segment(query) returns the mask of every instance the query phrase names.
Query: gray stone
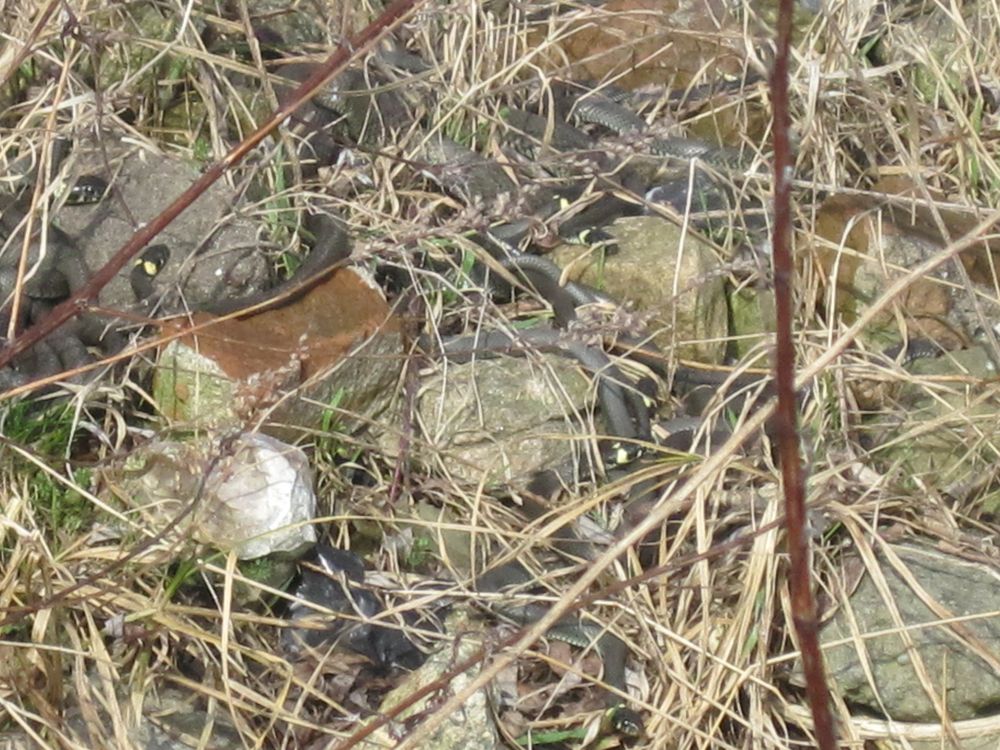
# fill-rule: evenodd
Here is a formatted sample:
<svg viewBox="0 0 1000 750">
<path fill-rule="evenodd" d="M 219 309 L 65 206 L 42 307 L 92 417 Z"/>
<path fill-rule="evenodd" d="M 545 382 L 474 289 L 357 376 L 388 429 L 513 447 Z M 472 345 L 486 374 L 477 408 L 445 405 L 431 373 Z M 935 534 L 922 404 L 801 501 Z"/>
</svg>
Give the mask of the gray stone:
<svg viewBox="0 0 1000 750">
<path fill-rule="evenodd" d="M 685 234 L 675 224 L 656 216 L 620 218 L 609 228 L 618 244 L 618 252 L 613 255 L 590 253 L 578 246 L 564 246 L 553 252 L 553 260 L 568 271 L 570 278 L 590 284 L 638 310 L 652 315 L 651 330 L 655 331 L 654 342 L 664 351 L 676 350 L 679 356 L 711 363 L 721 362 L 728 333 L 728 315 L 724 279 L 717 271 L 720 264 L 712 246 L 694 234 Z"/>
<path fill-rule="evenodd" d="M 1000 630 L 1000 572 L 993 567 L 961 559 L 919 546 L 894 546 L 890 549 L 898 556 L 916 582 L 936 604 L 934 612 L 882 556 L 878 558 L 890 598 L 915 648 L 910 652 L 889 607 L 868 571 L 849 597 L 849 606 L 842 606 L 820 632 L 823 645 L 843 640 L 847 643 L 824 649 L 828 669 L 843 699 L 853 706 L 898 721 L 937 723 L 939 718 L 912 664 L 916 654 L 921 659 L 934 690 L 953 722 L 993 714 L 1000 701 Z M 945 618 L 970 618 L 955 624 L 930 624 Z M 878 696 L 862 666 L 868 661 Z"/>
<path fill-rule="evenodd" d="M 0 750 L 32 750 L 38 746 L 33 741 L 26 733 L 14 732 L 7 732 L 0 735 Z"/>
<path fill-rule="evenodd" d="M 947 10 L 931 0 L 899 0 L 885 4 L 891 7 L 892 23 L 883 23 L 876 53 L 878 58 L 887 65 L 897 65 L 907 71 L 917 92 L 928 101 L 935 101 L 945 95 L 941 89 L 951 89 L 950 95 L 959 92 L 964 95 L 970 72 L 990 59 L 989 52 L 971 41 L 985 39 L 993 32 L 994 17 L 983 10 L 978 2 L 965 2 Z"/>
<path fill-rule="evenodd" d="M 197 310 L 208 304 L 264 288 L 270 279 L 269 262 L 261 248 L 260 223 L 233 212 L 236 196 L 223 179 L 215 182 L 152 242 L 169 246 L 170 258 L 155 280 L 155 299 L 165 296 L 168 307 Z M 104 266 L 138 227 L 151 221 L 201 176 L 196 164 L 162 154 L 151 147 L 109 147 L 109 163 L 114 191 L 97 204 L 61 207 L 55 222 L 74 238 L 92 272 Z M 130 263 L 100 292 L 100 305 L 114 309 L 133 309 L 137 304 L 128 278 L 133 267 Z M 83 144 L 74 149 L 70 180 L 87 173 L 108 177 L 99 150 L 93 145 Z"/>
<path fill-rule="evenodd" d="M 226 445 L 207 439 L 193 439 L 182 442 L 163 439 L 154 441 L 134 450 L 124 468 L 107 470 L 104 484 L 113 488 L 123 502 L 146 515 L 152 528 L 163 528 L 182 513 L 194 498 L 199 498 L 193 510 L 174 530 L 174 535 L 195 540 L 224 551 L 235 551 L 240 559 L 254 559 L 277 552 L 295 553 L 316 542 L 316 534 L 310 523 L 315 514 L 315 498 L 312 488 L 312 476 L 305 453 L 262 434 L 245 433 Z"/>
<path fill-rule="evenodd" d="M 128 744 L 124 746 L 114 733 L 112 720 L 103 707 L 98 708 L 96 723 L 85 719 L 80 707 L 72 706 L 68 712 L 63 730 L 78 743 L 75 747 L 128 747 L 138 750 L 224 750 L 243 746 L 240 736 L 221 706 L 212 713 L 199 706 L 205 701 L 201 697 L 170 686 L 160 685 L 158 689 L 146 691 L 141 704 L 141 714 L 134 713 L 135 696 L 127 693 L 121 686 L 104 686 L 117 695 L 119 703 L 118 714 L 124 718 L 125 732 Z M 91 684 L 99 684 L 107 679 L 92 670 L 90 677 Z M 92 701 L 88 711 L 94 712 L 100 701 Z"/>
<path fill-rule="evenodd" d="M 923 215 L 912 218 L 901 210 L 872 212 L 870 206 L 853 203 L 834 197 L 824 202 L 817 217 L 818 233 L 828 240 L 816 249 L 827 273 L 837 279 L 836 309 L 847 323 L 855 322 L 888 289 L 901 278 L 925 262 L 942 254 L 949 243 Z M 880 310 L 858 338 L 875 350 L 897 343 L 904 337 L 899 327 L 902 322 L 908 338 L 926 338 L 952 349 L 966 346 L 969 340 L 981 337 L 983 324 L 958 272 L 955 259 L 944 263 L 912 283 L 887 306 Z M 987 325 L 1000 315 L 990 275 L 983 271 L 992 268 L 991 250 L 984 244 L 970 247 L 961 258 Z M 974 215 L 954 213 L 942 217 L 951 236 L 962 236 L 975 225 Z M 908 185 L 886 184 L 882 188 L 903 198 L 908 197 Z"/>
<path fill-rule="evenodd" d="M 459 710 L 450 715 L 438 729 L 422 742 L 421 747 L 430 750 L 492 750 L 503 747 L 493 716 L 492 702 L 486 689 L 481 689 L 470 696 Z M 431 683 L 460 662 L 471 657 L 479 646 L 478 638 L 457 636 L 430 655 L 425 663 L 388 694 L 380 706 L 380 713 L 387 713 L 417 690 Z M 444 696 L 449 696 L 464 689 L 478 671 L 474 669 L 455 676 L 438 694 L 433 693 L 404 710 L 394 721 L 397 726 L 410 717 L 434 711 L 434 705 Z M 364 741 L 358 746 L 368 750 L 383 750 L 396 744 L 393 733 L 382 727 L 373 735 L 373 739 Z M 446 632 L 457 633 L 467 628 L 467 613 L 457 612 L 446 620 Z"/>
<path fill-rule="evenodd" d="M 893 467 L 901 476 L 917 479 L 954 497 L 964 497 L 968 490 L 980 488 L 982 479 L 994 475 L 996 457 L 989 445 L 982 440 L 982 436 L 996 434 L 1000 428 L 1000 392 L 995 381 L 996 373 L 985 347 L 973 347 L 936 358 L 918 359 L 908 367 L 918 377 L 902 385 L 895 397 L 896 408 L 872 417 L 862 428 L 872 434 L 872 455 L 882 464 Z"/>
<path fill-rule="evenodd" d="M 569 359 L 553 355 L 540 355 L 529 359 L 515 358 L 482 359 L 466 364 L 449 364 L 424 383 L 418 402 L 419 423 L 425 439 L 415 449 L 427 460 L 440 460 L 451 477 L 472 482 L 506 482 L 522 477 L 543 466 L 550 466 L 569 456 L 572 442 L 566 436 L 591 432 L 576 414 L 592 401 L 592 383 Z"/>
</svg>

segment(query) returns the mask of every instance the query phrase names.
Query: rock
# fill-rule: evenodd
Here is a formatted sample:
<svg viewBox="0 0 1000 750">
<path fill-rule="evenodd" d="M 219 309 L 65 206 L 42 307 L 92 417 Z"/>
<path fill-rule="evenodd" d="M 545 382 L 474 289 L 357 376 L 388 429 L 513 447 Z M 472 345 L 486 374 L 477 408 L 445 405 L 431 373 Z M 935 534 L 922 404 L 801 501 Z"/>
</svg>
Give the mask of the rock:
<svg viewBox="0 0 1000 750">
<path fill-rule="evenodd" d="M 851 706 L 897 721 L 936 723 L 940 720 L 913 667 L 914 654 L 921 659 L 935 692 L 947 709 L 949 720 L 956 721 L 991 715 L 1000 703 L 1000 673 L 995 666 L 1000 647 L 1000 571 L 992 566 L 958 558 L 921 546 L 899 545 L 891 547 L 925 594 L 913 589 L 880 553 L 878 560 L 894 608 L 914 645 L 912 655 L 899 632 L 900 626 L 868 571 L 848 597 L 849 609 L 843 604 L 821 631 L 821 644 L 845 643 L 824 649 L 828 670 L 842 698 Z M 926 625 L 945 618 L 967 618 L 951 625 Z M 870 668 L 879 697 L 865 675 L 865 662 Z M 921 600 L 925 595 L 934 602 L 934 611 Z M 856 635 L 877 634 L 861 639 Z M 982 653 L 994 654 L 989 660 Z"/>
<path fill-rule="evenodd" d="M 221 179 L 211 186 L 154 240 L 167 246 L 170 258 L 155 279 L 153 301 L 164 299 L 170 306 L 196 310 L 208 304 L 262 289 L 270 282 L 269 262 L 259 237 L 262 225 L 243 216 L 232 216 L 236 195 Z M 97 204 L 61 207 L 55 222 L 76 240 L 92 272 L 103 266 L 134 232 L 136 226 L 150 222 L 168 205 L 201 176 L 196 164 L 164 155 L 150 147 L 134 146 L 130 148 L 109 146 L 109 165 L 114 174 L 108 175 L 97 145 L 82 143 L 73 150 L 69 181 L 86 174 L 100 175 L 112 183 L 113 194 L 109 193 Z M 129 264 L 102 291 L 98 301 L 106 308 L 128 310 L 135 308 L 137 302 L 128 278 L 133 268 Z"/>
<path fill-rule="evenodd" d="M 935 737 L 934 727 L 918 726 L 917 731 L 921 736 L 928 739 L 915 739 L 909 736 L 906 738 L 905 745 L 901 742 L 891 744 L 887 742 L 879 743 L 877 747 L 887 750 L 903 749 L 910 750 L 941 750 L 941 748 L 954 748 L 958 750 L 995 750 L 1000 742 L 1000 734 L 995 731 L 990 731 L 989 727 L 977 729 L 973 728 L 963 731 L 961 726 L 954 727 L 961 743 L 957 745 L 950 742 L 949 736 L 942 727 Z M 894 733 L 886 732 L 890 736 L 899 736 Z"/>
<path fill-rule="evenodd" d="M 129 742 L 127 746 L 138 750 L 225 750 L 243 745 L 240 735 L 223 707 L 210 713 L 200 706 L 204 698 L 167 685 L 161 685 L 144 693 L 127 693 L 121 685 L 108 685 L 109 679 L 92 669 L 88 682 L 101 690 L 103 696 L 117 694 L 119 705 L 115 713 L 120 721 L 124 718 L 124 730 Z M 64 729 L 78 741 L 77 747 L 122 747 L 114 738 L 118 736 L 112 728 L 115 722 L 102 702 L 90 699 L 87 708 L 73 706 L 67 713 Z M 140 712 L 137 716 L 134 709 L 138 704 Z M 136 703 L 137 695 L 142 695 L 142 700 Z M 74 695 L 76 690 L 70 690 L 69 694 Z"/>
<path fill-rule="evenodd" d="M 711 246 L 695 235 L 682 233 L 680 228 L 660 217 L 644 216 L 619 219 L 609 228 L 618 245 L 618 252 L 608 257 L 596 253 L 581 255 L 581 246 L 567 245 L 556 249 L 552 260 L 566 269 L 572 279 L 590 284 L 637 310 L 653 314 L 650 330 L 656 331 L 653 340 L 664 352 L 676 351 L 677 356 L 709 363 L 721 363 L 729 331 L 724 279 L 716 272 L 719 262 Z"/>
<path fill-rule="evenodd" d="M 944 10 L 935 3 L 924 0 L 912 0 L 908 2 L 889 2 L 891 21 L 880 24 L 878 44 L 872 50 L 873 59 L 882 65 L 897 66 L 906 71 L 916 92 L 927 102 L 946 102 L 956 94 L 964 97 L 968 85 L 975 83 L 968 78 L 971 72 L 978 69 L 962 51 L 968 48 L 970 40 L 983 39 L 984 35 L 993 33 L 993 20 L 976 2 L 962 3 L 954 9 Z"/>
<path fill-rule="evenodd" d="M 141 510 L 148 517 L 151 528 L 160 529 L 180 515 L 196 497 L 200 498 L 191 513 L 172 530 L 171 537 L 190 538 L 226 552 L 233 550 L 240 559 L 254 559 L 277 552 L 297 553 L 317 540 L 310 522 L 315 515 L 315 499 L 308 460 L 302 451 L 262 434 L 245 433 L 221 445 L 215 440 L 198 439 L 182 442 L 166 439 L 158 439 L 136 449 L 122 468 L 106 470 L 104 481 L 128 508 Z"/>
<path fill-rule="evenodd" d="M 367 425 L 391 403 L 402 364 L 398 326 L 381 294 L 351 269 L 342 269 L 292 303 L 242 318 L 219 321 L 209 314 L 195 314 L 191 320 L 198 332 L 190 334 L 187 321 L 164 324 L 164 335 L 176 338 L 160 355 L 154 381 L 154 397 L 164 415 L 187 426 L 215 427 L 244 424 L 248 420 L 264 419 L 264 429 L 270 434 L 291 440 L 327 422 L 348 430 Z"/>
<path fill-rule="evenodd" d="M 503 747 L 493 717 L 492 702 L 486 690 L 479 690 L 467 699 L 462 708 L 449 716 L 438 730 L 419 745 L 428 750 L 492 750 Z M 479 646 L 477 638 L 455 637 L 452 643 L 431 653 L 421 667 L 409 674 L 405 680 L 388 694 L 380 706 L 380 713 L 386 713 L 417 690 L 433 682 L 458 663 L 471 657 Z M 433 711 L 435 705 L 444 696 L 449 696 L 463 689 L 476 675 L 476 669 L 454 676 L 439 693 L 433 693 L 406 709 L 393 722 L 402 725 L 408 717 L 423 715 Z M 373 739 L 364 741 L 358 745 L 366 750 L 380 750 L 395 744 L 392 733 L 383 726 L 373 735 Z M 447 633 L 458 633 L 466 629 L 468 613 L 456 612 L 445 621 L 445 628 Z"/>
<path fill-rule="evenodd" d="M 732 334 L 737 359 L 741 359 L 752 352 L 759 352 L 762 345 L 771 340 L 776 323 L 775 318 L 774 295 L 772 290 L 745 286 L 734 291 L 729 297 L 732 314 Z"/>
<path fill-rule="evenodd" d="M 916 189 L 897 182 L 885 181 L 874 189 L 887 191 L 873 209 L 873 199 L 860 200 L 850 196 L 834 196 L 824 201 L 817 215 L 816 232 L 828 242 L 816 248 L 817 259 L 828 277 L 837 283 L 837 310 L 847 323 L 853 322 L 889 285 L 918 265 L 939 254 L 950 239 L 943 237 L 925 208 L 913 208 L 910 199 Z M 902 339 L 897 327 L 899 313 L 907 324 L 909 337 L 927 337 L 947 348 L 957 348 L 981 333 L 981 325 L 953 264 L 948 262 L 914 283 L 874 320 L 870 329 L 861 335 L 877 350 Z M 992 255 L 997 248 L 982 242 L 973 244 L 959 256 L 973 284 L 984 293 L 979 300 L 987 320 L 1000 320 L 1000 306 L 993 302 Z M 976 213 L 953 210 L 942 211 L 941 218 L 951 238 L 962 237 L 979 222 Z"/>
<path fill-rule="evenodd" d="M 363 28 L 375 18 L 377 6 L 338 0 L 323 0 L 322 5 L 304 4 L 295 0 L 257 0 L 248 10 L 250 14 L 250 23 L 263 47 L 287 55 L 289 50 L 302 51 L 311 48 L 328 49 L 342 40 L 345 35 L 350 35 Z"/>
<path fill-rule="evenodd" d="M 823 8 L 824 0 L 797 0 L 794 6 L 792 27 L 793 33 L 793 44 L 797 44 L 807 31 L 814 18 Z M 753 10 L 757 17 L 772 29 L 777 26 L 779 1 L 775 0 L 762 0 L 753 5 Z"/>
<path fill-rule="evenodd" d="M 145 750 L 224 750 L 239 746 L 242 742 L 239 732 L 233 725 L 230 719 L 219 710 L 214 715 L 194 706 L 194 696 L 186 696 L 180 689 L 162 688 L 154 694 L 148 694 L 143 707 L 143 714 L 130 731 L 130 736 L 135 743 L 135 747 Z"/>
<path fill-rule="evenodd" d="M 435 558 L 447 561 L 448 567 L 458 575 L 470 575 L 475 569 L 473 554 L 475 543 L 471 538 L 475 532 L 471 531 L 465 518 L 450 505 L 438 505 L 423 499 L 413 503 L 413 516 L 420 521 L 413 528 L 413 536 L 416 544 L 422 544 L 433 553 Z"/>
<path fill-rule="evenodd" d="M 543 56 L 561 76 L 577 80 L 614 81 L 620 86 L 634 88 L 649 84 L 661 85 L 666 81 L 682 88 L 707 68 L 739 74 L 746 52 L 742 45 L 744 34 L 737 17 L 729 10 L 732 6 L 719 0 L 611 0 L 592 12 L 579 14 L 579 18 L 568 23 L 568 29 L 552 42 L 553 50 Z"/>
<path fill-rule="evenodd" d="M 242 435 L 232 457 L 224 457 L 209 475 L 205 483 L 206 511 L 200 514 L 202 520 L 195 532 L 200 541 L 223 550 L 234 549 L 240 559 L 253 559 L 279 552 L 293 553 L 316 541 L 316 533 L 310 522 L 315 516 L 315 497 L 312 486 L 312 474 L 305 452 L 264 435 L 251 433 Z"/>
<path fill-rule="evenodd" d="M 182 54 L 170 55 L 163 46 L 178 38 L 181 16 L 154 3 L 141 2 L 132 7 L 125 17 L 117 16 L 120 29 L 129 28 L 129 34 L 116 34 L 107 39 L 100 59 L 82 58 L 80 73 L 90 80 L 97 76 L 96 90 L 113 91 L 121 103 L 126 94 L 135 104 L 135 109 L 147 108 L 164 95 L 163 79 L 178 79 L 183 75 L 177 68 L 191 62 L 190 58 Z M 126 92 L 121 84 L 125 79 L 131 81 Z M 146 71 L 140 79 L 135 77 L 135 71 Z M 148 40 L 147 44 L 134 43 L 138 39 Z M 116 22 L 106 20 L 109 29 Z"/>
<path fill-rule="evenodd" d="M 530 358 L 479 359 L 467 364 L 449 364 L 427 380 L 421 389 L 418 405 L 419 422 L 424 438 L 414 446 L 418 459 L 427 462 L 440 460 L 452 478 L 477 483 L 507 482 L 526 476 L 540 467 L 554 464 L 569 456 L 572 448 L 566 435 L 588 431 L 574 415 L 585 407 L 593 390 L 590 380 L 569 360 L 561 356 L 540 354 Z M 388 453 L 396 452 L 393 432 L 382 439 Z"/>
<path fill-rule="evenodd" d="M 579 11 L 556 19 L 555 25 L 539 24 L 529 31 L 527 47 L 537 50 L 539 62 L 546 76 L 583 81 L 613 81 L 616 86 L 631 90 L 652 87 L 678 92 L 690 85 L 712 85 L 744 75 L 751 28 L 761 41 L 750 44 L 760 47 L 774 35 L 743 21 L 740 4 L 717 0 L 608 0 L 581 4 L 599 7 L 560 6 Z M 686 123 L 687 135 L 718 144 L 738 145 L 745 139 L 755 143 L 766 137 L 770 117 L 766 109 L 744 99 L 737 107 L 715 106 L 711 117 L 692 118 Z"/>
<path fill-rule="evenodd" d="M 908 367 L 919 378 L 903 384 L 896 396 L 894 409 L 868 421 L 864 427 L 871 435 L 872 455 L 879 463 L 893 468 L 899 475 L 945 492 L 955 498 L 965 497 L 970 490 L 980 489 L 983 480 L 994 475 L 995 455 L 983 442 L 982 435 L 990 435 L 1000 430 L 1000 390 L 996 382 L 996 371 L 984 347 L 976 347 L 932 359 L 919 359 Z"/>
</svg>

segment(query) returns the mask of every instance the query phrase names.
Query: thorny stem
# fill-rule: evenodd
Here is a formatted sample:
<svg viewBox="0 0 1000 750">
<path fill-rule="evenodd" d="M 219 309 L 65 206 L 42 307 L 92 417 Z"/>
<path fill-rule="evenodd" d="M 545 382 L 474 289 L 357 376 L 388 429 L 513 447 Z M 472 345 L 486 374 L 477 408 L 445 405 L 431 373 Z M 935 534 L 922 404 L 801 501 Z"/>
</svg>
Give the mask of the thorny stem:
<svg viewBox="0 0 1000 750">
<path fill-rule="evenodd" d="M 795 384 L 795 354 L 792 334 L 794 269 L 791 253 L 791 206 L 790 197 L 792 168 L 788 87 L 788 72 L 793 10 L 793 0 L 780 0 L 777 33 L 777 49 L 771 83 L 774 144 L 774 213 L 773 266 L 776 312 L 776 388 L 778 401 L 774 421 L 776 427 L 786 509 L 787 528 L 786 533 L 790 565 L 789 579 L 793 624 L 801 653 L 816 741 L 821 750 L 836 750 L 836 735 L 832 720 L 822 657 L 819 648 L 816 606 L 811 587 L 809 547 L 805 514 L 805 474 L 799 454 Z"/>
</svg>

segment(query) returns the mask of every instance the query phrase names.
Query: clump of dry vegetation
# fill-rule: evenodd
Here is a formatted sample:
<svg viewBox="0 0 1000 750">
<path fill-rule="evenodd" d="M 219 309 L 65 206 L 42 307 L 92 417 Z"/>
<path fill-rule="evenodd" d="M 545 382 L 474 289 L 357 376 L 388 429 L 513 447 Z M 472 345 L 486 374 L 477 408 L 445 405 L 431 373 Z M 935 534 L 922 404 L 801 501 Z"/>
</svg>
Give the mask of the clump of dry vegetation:
<svg viewBox="0 0 1000 750">
<path fill-rule="evenodd" d="M 991 243 L 1000 179 L 996 143 L 1000 14 L 994 2 L 959 8 L 929 3 L 832 2 L 819 14 L 798 19 L 791 81 L 796 153 L 797 346 L 804 390 L 801 437 L 807 453 L 817 588 L 837 595 L 846 557 L 859 549 L 869 564 L 885 539 L 918 538 L 953 550 L 978 549 L 995 528 L 995 422 L 988 388 L 971 374 L 922 380 L 879 353 L 891 326 L 959 348 L 982 340 L 992 360 L 1000 357 L 990 314 L 1000 303 Z M 212 746 L 340 748 L 397 678 L 372 671 L 357 655 L 337 651 L 318 663 L 287 660 L 278 647 L 290 574 L 187 545 L 167 545 L 161 533 L 97 494 L 93 475 L 164 424 L 149 396 L 148 362 L 127 357 L 98 380 L 40 396 L 7 397 L 0 411 L 0 732 L 22 733 L 41 747 L 145 747 L 134 728 L 139 714 L 160 700 L 173 732 L 200 734 L 201 724 L 177 730 L 177 714 L 223 717 Z M 615 509 L 640 481 L 661 488 L 642 512 L 660 514 L 666 531 L 642 563 L 661 574 L 635 586 L 601 589 L 638 572 L 639 559 L 607 568 L 587 609 L 627 642 L 632 697 L 647 726 L 638 748 L 810 747 L 810 722 L 795 674 L 776 470 L 759 412 L 738 414 L 732 431 L 747 445 L 694 460 L 664 451 L 644 469 L 587 489 L 560 508 L 560 518 Z M 258 124 L 281 96 L 282 82 L 266 63 L 273 56 L 317 60 L 375 15 L 366 8 L 329 3 L 264 10 L 255 3 L 168 5 L 140 2 L 103 7 L 75 3 L 31 9 L 34 16 L 2 7 L 0 154 L 7 165 L 48 152 L 53 135 L 136 142 L 204 165 L 216 161 Z M 657 83 L 692 95 L 659 102 L 656 128 L 744 149 L 750 167 L 729 178 L 766 204 L 771 184 L 766 74 L 770 58 L 770 20 L 764 10 L 701 1 L 675 4 L 622 1 L 547 13 L 517 3 L 482 6 L 426 3 L 400 28 L 398 38 L 432 64 L 412 85 L 424 122 L 486 154 L 496 154 L 501 109 L 545 94 L 544 82 L 558 76 L 615 83 L 658 94 Z M 297 210 L 306 198 L 318 199 L 344 219 L 354 240 L 352 260 L 390 273 L 417 334 L 512 325 L 538 307 L 499 305 L 471 292 L 469 235 L 510 206 L 469 206 L 441 193 L 420 169 L 424 128 L 413 125 L 357 150 L 355 160 L 301 181 L 305 156 L 293 121 L 225 177 L 245 199 L 234 211 L 257 215 L 276 264 L 297 262 L 301 241 Z M 387 576 L 448 575 L 437 541 L 457 527 L 470 533 L 476 556 L 497 548 L 526 559 L 542 552 L 548 519 L 528 526 L 479 485 L 452 478 L 447 457 L 410 464 L 407 457 L 421 437 L 412 416 L 420 362 L 408 360 L 399 389 L 398 457 L 388 456 L 368 433 L 338 433 L 335 420 L 310 436 L 325 541 L 359 551 Z M 578 652 L 521 659 L 514 681 L 532 695 L 502 721 L 506 731 L 565 729 L 602 713 L 593 688 L 572 689 L 592 666 Z M 917 235 L 929 250 L 907 264 L 883 259 L 887 277 L 843 305 L 846 286 L 833 283 L 896 235 Z M 970 331 L 927 323 L 949 317 L 904 291 L 921 273 L 969 306 Z M 920 471 L 891 445 L 919 445 L 929 433 L 954 435 L 948 461 Z M 746 262 L 748 229 L 712 233 L 723 274 Z M 851 719 L 851 708 L 837 700 L 841 738 L 855 748 L 886 731 L 876 720 Z M 922 422 L 908 422 L 903 387 L 953 405 Z M 724 72 L 745 82 L 724 94 L 696 99 L 697 86 L 718 83 Z M 580 578 L 577 567 L 545 582 L 560 597 Z M 414 516 L 414 505 L 440 510 L 436 520 Z"/>
</svg>

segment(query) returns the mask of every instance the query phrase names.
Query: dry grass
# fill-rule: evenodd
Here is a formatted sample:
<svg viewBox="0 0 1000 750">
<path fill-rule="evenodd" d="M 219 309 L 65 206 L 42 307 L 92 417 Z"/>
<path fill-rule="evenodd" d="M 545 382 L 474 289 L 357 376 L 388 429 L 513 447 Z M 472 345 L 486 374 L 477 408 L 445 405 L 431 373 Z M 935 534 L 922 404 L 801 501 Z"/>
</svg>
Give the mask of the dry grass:
<svg viewBox="0 0 1000 750">
<path fill-rule="evenodd" d="M 150 412 L 141 367 L 98 388 L 76 388 L 69 401 L 43 414 L 9 402 L 3 415 L 0 490 L 0 731 L 22 729 L 42 747 L 133 747 L 128 730 L 143 704 L 175 687 L 234 726 L 231 747 L 330 748 L 356 728 L 358 706 L 375 705 L 388 682 L 366 672 L 351 655 L 337 654 L 318 664 L 289 664 L 276 648 L 285 593 L 245 577 L 232 557 L 213 557 L 189 544 L 170 549 L 139 523 L 90 492 L 90 467 L 108 465 L 139 438 L 137 412 Z M 981 2 L 979 21 L 943 57 L 900 19 L 882 19 L 871 3 L 833 2 L 828 14 L 803 27 L 796 44 L 792 86 L 798 141 L 799 352 L 815 376 L 803 418 L 821 581 L 837 579 L 845 549 L 861 549 L 871 565 L 875 530 L 971 547 L 995 527 L 979 499 L 993 489 L 995 419 L 970 407 L 905 429 L 894 441 L 917 440 L 924 429 L 966 435 L 965 453 L 939 477 L 902 477 L 899 467 L 872 458 L 858 440 L 855 384 L 863 378 L 894 386 L 907 381 L 931 394 L 963 394 L 966 382 L 915 379 L 884 360 L 855 353 L 824 360 L 849 346 L 849 323 L 827 314 L 833 294 L 809 249 L 839 245 L 814 234 L 817 207 L 828 194 L 846 195 L 876 205 L 873 182 L 885 176 L 906 176 L 938 220 L 953 227 L 947 209 L 996 206 L 1000 191 L 995 115 L 968 86 L 971 81 L 996 93 L 1000 10 L 995 2 Z M 760 444 L 746 456 L 731 452 L 676 501 L 677 462 L 665 455 L 643 472 L 597 488 L 585 486 L 558 519 L 614 507 L 632 483 L 658 477 L 671 521 L 656 558 L 669 572 L 587 608 L 630 644 L 633 696 L 648 722 L 643 748 L 810 747 L 802 696 L 788 681 L 796 647 L 791 643 L 776 471 Z M 263 77 L 258 50 L 215 50 L 198 31 L 209 25 L 232 42 L 246 25 L 246 10 L 225 21 L 213 6 L 160 7 L 164 27 L 155 38 L 140 20 L 151 6 L 139 4 L 103 9 L 73 2 L 83 37 L 62 34 L 62 16 L 33 31 L 31 17 L 4 7 L 0 69 L 10 82 L 0 112 L 0 150 L 10 162 L 15 155 L 45 154 L 51 133 L 121 132 L 183 157 L 217 158 L 265 107 L 241 94 L 243 78 Z M 327 186 L 290 185 L 277 163 L 297 136 L 259 150 L 233 181 L 269 185 L 268 196 L 254 207 L 267 214 L 278 199 L 319 195 L 345 218 L 355 238 L 355 259 L 398 267 L 428 314 L 428 331 L 510 325 L 519 313 L 470 296 L 453 257 L 431 239 L 476 252 L 460 235 L 484 221 L 492 207 L 463 208 L 428 185 L 412 168 L 424 134 L 413 130 L 366 156 L 356 172 L 322 173 Z M 534 557 L 556 521 L 548 517 L 527 527 L 479 487 L 453 480 L 444 454 L 429 467 L 406 467 L 387 457 L 365 436 L 315 434 L 313 443 L 324 534 L 331 543 L 368 552 L 372 565 L 394 577 L 411 570 L 418 537 L 434 539 L 455 528 L 466 532 L 476 557 L 497 546 L 521 558 Z M 558 71 L 558 42 L 579 16 L 610 26 L 607 10 L 576 10 L 546 24 L 529 23 L 512 8 L 498 16 L 434 4 L 406 28 L 415 47 L 438 66 L 423 83 L 437 94 L 435 119 L 447 134 L 473 136 L 481 151 L 493 151 L 499 106 L 523 100 L 540 69 Z M 696 110 L 672 130 L 741 132 L 763 168 L 745 190 L 768 194 L 768 142 L 761 118 L 767 89 L 757 85 L 712 110 Z M 863 63 L 857 51 L 874 29 L 883 29 L 895 52 L 883 66 Z M 885 731 L 876 721 L 849 718 L 840 704 L 844 744 L 855 747 Z M 726 35 L 726 47 L 767 47 L 752 15 Z M 433 271 L 415 262 L 413 241 L 454 265 Z M 644 21 L 651 38 L 667 17 L 637 9 L 616 11 Z M 416 501 L 442 510 L 439 521 L 415 520 L 410 509 Z M 31 61 L 11 71 L 17 41 L 32 39 Z M 592 710 L 597 704 L 558 691 L 547 699 Z M 526 666 L 521 680 L 534 687 L 555 684 Z M 721 258 L 732 259 L 734 236 L 716 237 Z M 568 570 L 566 580 L 547 580 L 557 596 L 578 574 Z M 711 81 L 715 66 L 708 60 L 692 84 Z M 283 228 L 274 241 L 294 248 L 294 229 Z M 559 725 L 539 699 L 540 726 Z M 377 189 L 355 190 L 360 175 L 372 176 Z M 421 439 L 411 428 L 400 430 L 401 442 Z M 422 567 L 447 571 L 448 558 Z M 1000 294 L 982 293 L 988 303 L 1000 304 Z M 626 33 L 621 49 L 641 42 Z M 175 118 L 181 100 L 190 117 Z"/>
</svg>

